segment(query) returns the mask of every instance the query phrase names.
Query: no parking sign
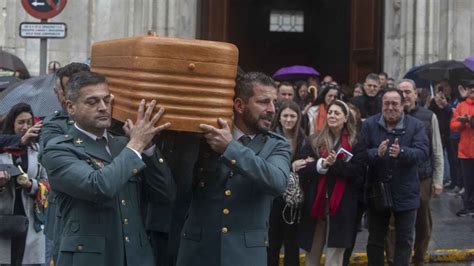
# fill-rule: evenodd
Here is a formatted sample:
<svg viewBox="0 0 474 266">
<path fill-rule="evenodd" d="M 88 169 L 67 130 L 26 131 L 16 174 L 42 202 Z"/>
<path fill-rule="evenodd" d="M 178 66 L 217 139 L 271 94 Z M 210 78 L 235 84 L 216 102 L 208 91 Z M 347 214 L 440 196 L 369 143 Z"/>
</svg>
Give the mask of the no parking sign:
<svg viewBox="0 0 474 266">
<path fill-rule="evenodd" d="M 64 8 L 68 0 L 22 0 L 22 4 L 27 13 L 36 18 L 41 19 L 47 19 L 52 18 L 58 15 Z"/>
</svg>

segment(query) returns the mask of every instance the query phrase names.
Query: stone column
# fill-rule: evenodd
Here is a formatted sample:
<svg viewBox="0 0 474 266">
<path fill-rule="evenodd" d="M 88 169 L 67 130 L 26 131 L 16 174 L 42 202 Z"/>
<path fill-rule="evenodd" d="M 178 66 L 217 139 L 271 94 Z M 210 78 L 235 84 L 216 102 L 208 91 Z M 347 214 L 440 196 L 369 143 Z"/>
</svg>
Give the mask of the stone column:
<svg viewBox="0 0 474 266">
<path fill-rule="evenodd" d="M 385 0 L 385 25 L 384 70 L 391 76 L 397 79 L 401 78 L 411 67 L 440 60 L 452 59 L 461 61 L 474 53 L 474 33 L 472 29 L 474 25 L 474 1 L 466 0 Z"/>
</svg>

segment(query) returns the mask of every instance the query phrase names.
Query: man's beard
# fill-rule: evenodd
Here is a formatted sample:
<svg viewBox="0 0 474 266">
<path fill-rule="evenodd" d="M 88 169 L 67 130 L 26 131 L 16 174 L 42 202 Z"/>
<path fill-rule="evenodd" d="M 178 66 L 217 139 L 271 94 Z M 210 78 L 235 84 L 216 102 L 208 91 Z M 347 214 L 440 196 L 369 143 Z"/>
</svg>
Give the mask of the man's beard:
<svg viewBox="0 0 474 266">
<path fill-rule="evenodd" d="M 256 118 L 252 115 L 248 109 L 247 108 L 244 112 L 243 120 L 247 127 L 256 133 L 264 133 L 268 132 L 271 128 L 271 124 L 268 128 L 262 126 L 258 123 L 260 119 L 270 118 L 270 120 L 273 120 L 273 115 L 271 114 L 264 116 L 260 115 Z"/>
</svg>

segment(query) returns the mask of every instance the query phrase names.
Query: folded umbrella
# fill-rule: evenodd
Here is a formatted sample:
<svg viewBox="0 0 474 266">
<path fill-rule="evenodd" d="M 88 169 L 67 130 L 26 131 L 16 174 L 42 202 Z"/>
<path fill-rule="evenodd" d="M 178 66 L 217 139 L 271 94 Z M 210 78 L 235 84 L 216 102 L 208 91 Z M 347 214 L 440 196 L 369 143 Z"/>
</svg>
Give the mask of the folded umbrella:
<svg viewBox="0 0 474 266">
<path fill-rule="evenodd" d="M 317 70 L 312 67 L 299 65 L 293 65 L 295 66 L 284 67 L 275 72 L 273 76 L 274 79 L 280 81 L 288 81 L 305 80 L 310 77 L 315 77 L 320 75 L 320 74 Z"/>
<path fill-rule="evenodd" d="M 56 78 L 54 74 L 51 74 L 25 80 L 12 85 L 0 93 L 0 114 L 4 114 L 8 112 L 13 105 L 22 102 L 29 104 L 32 108 L 33 112 L 35 116 L 43 117 L 52 114 L 55 110 L 59 110 L 61 107 L 54 92 L 54 87 Z"/>
</svg>

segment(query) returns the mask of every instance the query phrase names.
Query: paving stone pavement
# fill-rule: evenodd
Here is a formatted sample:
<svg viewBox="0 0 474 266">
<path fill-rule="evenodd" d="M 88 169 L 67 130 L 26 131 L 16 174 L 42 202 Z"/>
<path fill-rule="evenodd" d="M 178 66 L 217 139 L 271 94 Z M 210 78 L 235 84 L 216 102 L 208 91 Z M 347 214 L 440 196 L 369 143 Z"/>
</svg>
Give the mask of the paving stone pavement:
<svg viewBox="0 0 474 266">
<path fill-rule="evenodd" d="M 448 191 L 445 191 L 440 197 L 432 199 L 431 203 L 433 224 L 433 229 L 432 236 L 429 247 L 429 250 L 449 249 L 474 249 L 474 218 L 470 217 L 457 217 L 455 213 L 462 208 L 462 201 L 459 195 L 454 195 Z M 358 234 L 354 252 L 365 252 L 368 235 L 368 231 L 364 227 L 363 231 Z M 451 264 L 454 265 L 472 265 L 470 264 Z M 440 264 L 444 266 L 448 264 Z"/>
</svg>

